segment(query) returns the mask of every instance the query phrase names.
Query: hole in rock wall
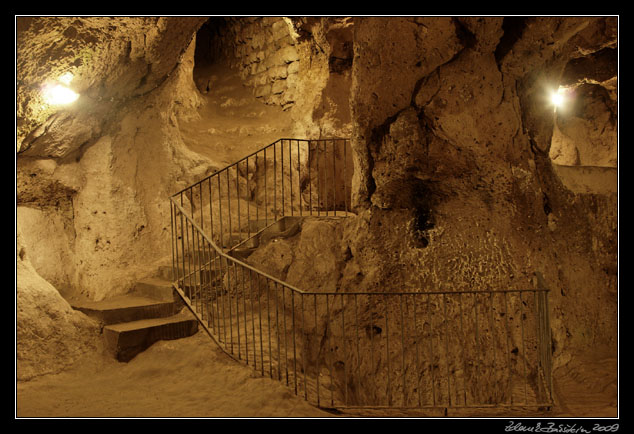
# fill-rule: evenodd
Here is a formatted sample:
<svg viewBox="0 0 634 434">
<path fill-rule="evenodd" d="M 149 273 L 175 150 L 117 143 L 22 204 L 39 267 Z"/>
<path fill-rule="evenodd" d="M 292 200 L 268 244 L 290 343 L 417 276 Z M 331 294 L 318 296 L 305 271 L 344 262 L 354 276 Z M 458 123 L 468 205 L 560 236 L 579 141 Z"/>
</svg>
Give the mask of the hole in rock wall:
<svg viewBox="0 0 634 434">
<path fill-rule="evenodd" d="M 590 55 L 572 60 L 564 70 L 557 94 L 560 103 L 554 110 L 554 127 L 549 155 L 555 172 L 566 187 L 575 193 L 598 193 L 603 194 L 617 192 L 617 159 L 618 155 L 617 116 L 617 55 L 615 49 L 606 48 Z"/>
<path fill-rule="evenodd" d="M 285 31 L 288 35 L 287 25 L 275 24 L 283 18 L 263 17 L 258 18 L 244 17 L 212 17 L 200 27 L 196 35 L 192 77 L 201 102 L 196 116 L 180 120 L 179 125 L 182 138 L 190 149 L 210 159 L 217 169 L 221 168 L 279 139 L 290 135 L 291 128 L 287 81 L 289 73 L 293 69 L 287 61 L 298 62 L 297 53 L 287 53 L 285 58 L 280 52 L 284 46 L 276 38 Z"/>
</svg>

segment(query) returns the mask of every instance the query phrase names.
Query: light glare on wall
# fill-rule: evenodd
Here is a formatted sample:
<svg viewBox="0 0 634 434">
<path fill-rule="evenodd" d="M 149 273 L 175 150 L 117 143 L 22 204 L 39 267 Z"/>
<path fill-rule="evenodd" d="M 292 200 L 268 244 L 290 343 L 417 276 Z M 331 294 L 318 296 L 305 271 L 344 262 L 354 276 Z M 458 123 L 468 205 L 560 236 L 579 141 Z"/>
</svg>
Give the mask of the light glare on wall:
<svg viewBox="0 0 634 434">
<path fill-rule="evenodd" d="M 70 85 L 71 81 L 73 80 L 74 76 L 71 72 L 66 72 L 60 76 L 57 81 L 67 86 Z"/>
<path fill-rule="evenodd" d="M 46 103 L 52 105 L 62 105 L 71 103 L 75 101 L 79 96 L 79 95 L 67 87 L 60 84 L 54 85 L 47 85 L 43 87 L 42 91 L 42 95 Z"/>
</svg>

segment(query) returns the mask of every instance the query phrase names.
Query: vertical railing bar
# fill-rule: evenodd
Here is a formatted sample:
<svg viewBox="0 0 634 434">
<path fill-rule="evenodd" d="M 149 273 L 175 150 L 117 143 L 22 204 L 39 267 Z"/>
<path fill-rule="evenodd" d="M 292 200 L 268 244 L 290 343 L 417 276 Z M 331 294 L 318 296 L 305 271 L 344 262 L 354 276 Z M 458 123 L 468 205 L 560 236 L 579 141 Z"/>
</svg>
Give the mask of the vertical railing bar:
<svg viewBox="0 0 634 434">
<path fill-rule="evenodd" d="M 263 155 L 264 163 L 264 197 L 265 219 L 265 228 L 268 224 L 268 205 L 267 198 L 268 194 L 267 183 L 267 165 L 268 165 L 266 157 L 266 147 L 264 150 L 264 157 Z"/>
<path fill-rule="evenodd" d="M 289 155 L 289 170 L 290 198 L 290 202 L 291 216 L 295 215 L 294 214 L 293 205 L 293 175 L 292 164 L 292 141 L 288 139 Z"/>
<path fill-rule="evenodd" d="M 202 287 L 201 274 L 201 258 L 200 237 L 200 233 L 196 228 L 196 241 L 195 245 L 198 261 L 198 266 L 194 265 L 195 269 L 194 278 L 195 291 L 194 289 L 195 301 L 195 305 L 194 305 L 197 310 L 200 303 L 201 294 Z M 192 224 L 192 234 L 195 229 Z M 202 315 L 202 311 L 198 313 Z"/>
<path fill-rule="evenodd" d="M 173 282 L 175 281 L 178 282 L 177 268 L 176 265 L 178 262 L 178 249 L 177 244 L 178 236 L 177 238 L 176 219 L 174 205 L 170 199 L 170 225 L 171 237 L 172 259 L 172 275 L 170 280 Z M 176 244 L 176 249 L 174 248 Z"/>
<path fill-rule="evenodd" d="M 294 295 L 295 291 L 290 290 L 291 296 L 291 304 L 292 326 L 293 352 L 293 359 L 294 379 L 294 383 L 295 393 L 297 396 L 297 365 L 296 344 L 295 321 L 295 304 L 294 300 L 295 296 Z M 289 146 L 290 148 L 290 143 Z"/>
<path fill-rule="evenodd" d="M 232 303 L 231 298 L 232 300 L 231 289 L 232 285 L 231 284 L 231 271 L 229 263 L 229 259 L 227 259 L 227 297 L 229 305 L 229 313 L 228 317 L 229 323 L 229 331 L 231 351 L 232 355 L 233 353 L 233 320 Z"/>
<path fill-rule="evenodd" d="M 218 174 L 217 177 L 218 193 L 219 215 L 219 223 L 220 237 L 220 241 L 219 245 L 221 249 L 224 248 L 224 238 L 223 225 L 222 204 L 222 200 L 221 185 L 220 174 Z"/>
<path fill-rule="evenodd" d="M 320 384 L 319 380 L 321 373 L 320 362 L 320 358 L 319 353 L 317 357 L 316 378 L 317 405 L 320 406 Z M 314 325 L 315 333 L 318 333 L 317 328 L 317 295 L 315 294 L 313 295 L 314 309 Z M 321 346 L 318 350 L 321 351 Z"/>
<path fill-rule="evenodd" d="M 220 296 L 217 283 L 220 278 L 221 274 L 222 276 L 221 262 L 219 266 L 218 261 L 223 258 L 220 256 L 214 250 L 213 269 L 213 276 L 215 296 L 216 313 L 216 317 L 217 327 L 216 334 L 220 340 L 220 331 L 221 327 L 220 322 Z"/>
<path fill-rule="evenodd" d="M 225 349 L 228 345 L 227 336 L 227 332 L 226 311 L 225 307 L 226 301 L 226 295 L 228 292 L 229 279 L 228 266 L 227 260 L 220 256 L 219 255 L 220 266 L 222 278 L 221 283 L 223 287 L 220 292 L 221 298 L 220 298 L 222 313 L 222 326 L 224 339 Z M 223 272 L 223 261 L 227 266 Z M 225 278 L 227 282 L 225 288 Z"/>
<path fill-rule="evenodd" d="M 189 228 L 188 227 L 190 224 L 188 220 L 186 218 L 186 223 L 185 230 L 186 228 L 187 248 L 189 253 L 188 258 L 187 265 L 188 279 L 187 296 L 189 300 L 190 302 L 191 300 L 191 281 L 192 277 L 191 272 L 192 250 L 194 250 L 190 248 L 189 232 Z"/>
<path fill-rule="evenodd" d="M 252 330 L 253 346 L 254 352 L 253 354 L 254 368 L 257 369 L 257 350 L 256 345 L 255 322 L 255 317 L 253 299 L 253 274 L 251 270 L 249 270 L 249 294 L 251 309 L 251 318 Z"/>
<path fill-rule="evenodd" d="M 199 262 L 199 269 L 198 273 L 199 279 L 199 292 L 198 297 L 200 301 L 200 317 L 204 319 L 205 312 L 204 293 L 205 272 L 206 266 L 206 243 L 204 239 L 203 233 L 197 230 L 197 237 L 201 260 L 200 258 Z"/>
<path fill-rule="evenodd" d="M 389 344 L 389 333 L 388 304 L 386 300 L 386 296 L 384 294 L 383 298 L 385 310 L 384 311 L 385 315 L 386 335 L 386 352 L 387 374 L 387 392 L 388 406 L 392 406 L 391 391 L 390 367 Z"/>
<path fill-rule="evenodd" d="M 268 319 L 267 324 L 268 328 L 269 348 L 270 378 L 273 378 L 273 354 L 271 332 L 271 328 L 270 303 L 271 299 L 270 298 L 270 283 L 268 278 L 265 278 L 267 290 L 267 317 Z"/>
<path fill-rule="evenodd" d="M 184 294 L 186 290 L 185 285 L 185 281 L 187 274 L 185 262 L 186 254 L 185 244 L 186 234 L 187 229 L 186 226 L 186 219 L 184 219 L 184 213 L 180 211 L 181 223 L 181 245 L 183 256 L 182 254 L 183 264 L 183 273 L 182 284 L 181 288 Z M 183 193 L 181 191 L 180 196 L 180 200 L 181 208 L 184 209 Z"/>
<path fill-rule="evenodd" d="M 459 293 L 460 318 L 460 323 L 462 339 L 462 346 L 461 344 L 462 349 L 463 369 L 463 383 L 464 401 L 464 405 L 467 406 L 466 380 L 466 376 L 467 368 L 465 354 L 465 346 L 466 346 L 464 330 L 463 313 L 463 306 L 462 293 Z"/>
<path fill-rule="evenodd" d="M 278 220 L 277 198 L 277 166 L 276 162 L 277 156 L 277 143 L 279 142 L 275 142 L 273 149 L 274 155 L 273 159 L 274 165 L 274 213 L 273 220 L 274 222 Z"/>
<path fill-rule="evenodd" d="M 403 388 L 403 406 L 407 408 L 407 395 L 406 391 L 407 387 L 406 377 L 405 362 L 405 322 L 403 304 L 403 296 L 402 293 L 399 297 L 400 301 L 401 323 L 401 350 L 402 366 Z"/>
<path fill-rule="evenodd" d="M 359 333 L 358 310 L 358 300 L 357 294 L 354 294 L 355 312 L 355 327 L 356 333 L 357 355 L 357 380 L 358 384 L 357 389 L 357 401 L 361 395 L 361 381 L 360 358 L 360 340 Z"/>
<path fill-rule="evenodd" d="M 526 362 L 527 356 L 525 350 L 525 341 L 524 328 L 523 309 L 522 304 L 523 306 L 522 294 L 523 293 L 519 292 L 520 308 L 520 322 L 521 326 L 522 348 L 522 357 L 524 361 L 523 366 L 524 364 L 524 386 L 525 404 L 528 404 L 527 389 L 527 383 Z"/>
<path fill-rule="evenodd" d="M 302 193 L 301 184 L 301 168 L 300 147 L 300 141 L 296 140 L 297 147 L 298 177 L 298 189 L 299 205 L 300 217 L 304 216 L 303 215 Z"/>
<path fill-rule="evenodd" d="M 431 295 L 427 295 L 427 311 L 430 328 L 429 346 L 430 352 L 430 368 L 432 379 L 432 401 L 434 406 L 436 405 L 435 384 L 434 356 L 433 345 L 433 317 L 431 313 L 431 301 L 430 299 Z"/>
<path fill-rule="evenodd" d="M 309 140 L 307 143 L 308 148 L 307 163 L 308 174 L 309 192 L 309 215 L 312 216 L 312 212 L 313 208 L 312 203 L 312 187 L 311 164 L 311 143 Z"/>
<path fill-rule="evenodd" d="M 443 293 L 443 312 L 445 327 L 445 346 L 447 369 L 447 380 L 448 402 L 449 407 L 452 405 L 451 400 L 450 372 L 449 351 L 449 335 L 448 330 L 447 311 L 446 298 L 446 294 Z"/>
<path fill-rule="evenodd" d="M 236 319 L 237 339 L 238 355 L 238 359 L 242 359 L 241 354 L 241 343 L 240 324 L 239 301 L 239 286 L 238 279 L 237 274 L 238 276 L 237 270 L 238 266 L 237 263 L 233 263 L 232 265 L 234 280 L 234 293 L 236 309 Z"/>
<path fill-rule="evenodd" d="M 262 314 L 261 303 L 262 293 L 260 283 L 260 278 L 259 274 L 256 274 L 257 283 L 258 303 L 258 309 L 259 313 L 258 317 L 259 321 L 259 327 L 260 347 L 261 369 L 261 373 L 264 377 L 264 357 L 263 346 L 262 323 Z"/>
<path fill-rule="evenodd" d="M 347 362 L 348 358 L 346 356 L 346 351 L 345 328 L 345 314 L 344 295 L 345 294 L 341 293 L 341 306 L 342 312 L 341 310 L 342 332 L 342 341 L 343 355 L 342 357 L 344 361 L 344 367 L 343 365 L 344 373 L 344 403 L 347 407 L 348 403 L 348 393 L 347 370 Z M 334 298 L 333 303 L 334 305 Z"/>
<path fill-rule="evenodd" d="M 209 260 L 207 264 L 209 271 L 205 271 L 207 282 L 208 288 L 206 294 L 208 294 L 206 297 L 207 303 L 206 303 L 208 318 L 208 327 L 214 335 L 216 334 L 215 329 L 215 325 L 213 321 L 215 320 L 215 314 L 213 311 L 213 288 L 214 290 L 213 281 L 213 257 L 212 255 L 214 251 L 212 245 L 206 240 L 204 240 L 204 245 L 208 252 L 209 256 Z"/>
<path fill-rule="evenodd" d="M 257 233 L 259 230 L 259 205 L 257 199 L 257 193 L 259 190 L 259 181 L 257 177 L 258 171 L 258 157 L 259 151 L 255 156 L 254 171 L 253 176 L 255 184 L 253 193 L 249 193 L 253 200 L 255 209 L 256 217 L 256 221 L 255 232 Z"/>
<path fill-rule="evenodd" d="M 321 183 L 321 173 L 319 169 L 320 163 L 319 165 L 320 153 L 321 149 L 320 142 L 316 142 L 316 155 L 317 153 L 316 161 L 317 183 L 317 201 L 318 203 L 317 208 L 317 212 L 318 218 L 321 214 L 321 198 L 322 194 Z"/>
<path fill-rule="evenodd" d="M 248 343 L 248 335 L 247 312 L 246 297 L 245 282 L 245 278 L 244 267 L 241 266 L 242 274 L 242 297 L 243 303 L 244 325 L 244 331 L 245 353 L 246 361 L 247 365 L 249 364 L 248 349 L 249 348 Z M 239 317 L 238 320 L 239 322 Z"/>
<path fill-rule="evenodd" d="M 185 261 L 186 252 L 185 247 L 185 232 L 184 234 L 186 228 L 184 223 L 184 219 L 183 212 L 178 212 L 180 213 L 181 227 L 180 225 L 181 235 L 181 239 L 182 261 L 182 271 L 183 269 L 182 277 L 182 283 L 180 287 L 183 292 L 185 292 L 185 272 L 186 268 Z M 183 197 L 182 192 L 180 196 L 181 202 L 181 209 L 183 206 Z"/>
<path fill-rule="evenodd" d="M 347 217 L 348 210 L 348 206 L 347 183 L 347 154 L 346 150 L 347 146 L 347 140 L 344 139 L 343 144 L 343 156 L 344 166 L 343 173 L 344 195 L 344 204 L 346 215 Z"/>
<path fill-rule="evenodd" d="M 240 211 L 240 201 L 239 180 L 240 176 L 239 169 L 239 162 L 235 165 L 236 177 L 236 190 L 237 212 L 237 217 L 238 225 L 237 229 L 238 235 L 238 242 L 239 244 L 242 240 L 242 231 Z"/>
<path fill-rule="evenodd" d="M 214 272 L 213 265 L 213 261 L 215 257 L 215 251 L 210 243 L 205 242 L 207 246 L 207 250 L 209 255 L 209 260 L 208 264 L 209 270 L 207 274 L 208 286 L 207 306 L 208 314 L 208 326 L 215 334 L 215 326 L 214 322 L 215 315 L 213 309 Z"/>
<path fill-rule="evenodd" d="M 232 240 L 233 233 L 232 228 L 231 206 L 230 195 L 230 191 L 231 187 L 230 186 L 229 169 L 225 171 L 227 182 L 227 199 L 228 201 L 227 206 L 228 222 L 229 226 L 228 239 L 227 248 L 231 248 L 234 244 Z"/>
<path fill-rule="evenodd" d="M 333 154 L 333 204 L 334 216 L 336 216 L 337 205 L 336 200 L 336 192 L 337 188 L 336 181 L 336 145 L 337 141 L 336 140 L 332 140 Z"/>
<path fill-rule="evenodd" d="M 203 196 L 202 187 L 203 183 L 201 182 L 199 185 L 199 189 L 200 193 L 199 192 L 200 203 L 201 226 L 201 228 L 203 231 L 204 233 L 204 227 L 203 200 Z"/>
<path fill-rule="evenodd" d="M 188 189 L 189 193 L 190 201 L 190 212 L 191 220 L 193 221 L 195 220 L 194 205 L 194 188 L 193 186 Z M 192 235 L 193 233 L 193 224 L 192 226 Z"/>
<path fill-rule="evenodd" d="M 191 249 L 192 255 L 190 261 L 190 272 L 189 276 L 190 280 L 189 293 L 189 297 L 190 301 L 193 301 L 193 293 L 195 289 L 194 285 L 196 284 L 192 282 L 195 276 L 195 266 L 196 256 L 194 238 L 194 228 L 192 222 L 188 219 L 188 224 L 191 229 Z"/>
<path fill-rule="evenodd" d="M 251 217 L 250 212 L 251 193 L 249 183 L 249 160 L 247 156 L 246 161 L 246 190 L 247 198 L 246 202 L 247 206 L 247 230 L 248 238 L 251 238 L 251 234 L 250 217 Z"/>
<path fill-rule="evenodd" d="M 197 235 L 197 239 L 199 254 L 199 266 L 197 274 L 198 284 L 197 283 L 198 292 L 198 296 L 200 307 L 200 313 L 202 317 L 204 311 L 203 300 L 204 271 L 205 263 L 205 248 L 203 234 L 197 229 L 196 231 Z"/>
<path fill-rule="evenodd" d="M 174 249 L 174 245 L 176 240 L 176 232 L 174 228 L 174 207 L 172 202 L 170 199 L 170 229 L 171 235 L 170 233 L 172 256 L 172 281 L 177 280 L 175 279 L 176 273 L 176 268 L 175 266 L 177 254 Z"/>
<path fill-rule="evenodd" d="M 416 301 L 416 296 L 412 294 L 413 304 L 414 327 L 415 335 L 415 343 L 416 365 L 416 373 L 417 387 L 419 407 L 423 406 L 422 405 L 422 394 L 420 384 L 420 376 L 421 371 L 420 367 L 419 346 L 419 338 L 417 324 L 417 311 L 416 307 L 417 305 Z"/>
<path fill-rule="evenodd" d="M 281 140 L 280 145 L 280 155 L 281 165 L 280 163 L 281 173 L 280 175 L 281 179 L 281 188 L 282 216 L 286 215 L 285 204 L 285 200 L 284 177 L 284 172 L 283 168 L 284 164 L 284 140 Z"/>
<path fill-rule="evenodd" d="M 184 226 L 183 221 L 183 213 L 175 208 L 175 214 L 177 211 L 180 216 L 180 234 L 181 254 L 179 258 L 178 251 L 178 237 L 177 240 L 177 269 L 177 277 L 178 287 L 184 291 L 185 267 L 185 259 L 184 236 L 183 230 Z M 176 222 L 177 228 L 178 226 L 178 222 Z M 182 267 L 181 264 L 181 258 L 182 260 Z M 181 279 L 181 274 L 182 276 L 182 282 Z"/>
<path fill-rule="evenodd" d="M 211 239 L 214 240 L 214 233 L 213 216 L 213 212 L 212 191 L 212 178 L 208 178 L 209 190 L 209 199 L 210 219 L 210 227 Z"/>
</svg>

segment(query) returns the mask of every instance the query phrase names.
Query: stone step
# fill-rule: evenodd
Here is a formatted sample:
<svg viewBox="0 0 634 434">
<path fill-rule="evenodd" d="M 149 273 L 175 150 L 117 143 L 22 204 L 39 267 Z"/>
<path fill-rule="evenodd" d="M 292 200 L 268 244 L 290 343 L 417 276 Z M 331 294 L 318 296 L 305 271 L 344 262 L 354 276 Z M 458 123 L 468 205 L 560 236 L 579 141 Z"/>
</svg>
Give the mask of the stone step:
<svg viewBox="0 0 634 434">
<path fill-rule="evenodd" d="M 78 310 L 95 319 L 103 325 L 113 324 L 135 320 L 143 319 L 167 317 L 174 315 L 182 306 L 174 300 L 159 300 L 145 296 L 127 294 L 100 301 L 90 301 L 72 302 L 71 305 L 74 309 Z"/>
<path fill-rule="evenodd" d="M 130 294 L 162 301 L 167 301 L 172 302 L 178 299 L 175 294 L 170 280 L 157 277 L 152 277 L 143 279 L 136 282 Z"/>
<path fill-rule="evenodd" d="M 181 313 L 163 318 L 146 319 L 109 325 L 104 328 L 103 332 L 107 350 L 120 362 L 127 362 L 159 340 L 172 340 L 191 336 L 198 331 L 198 321 L 187 309 Z"/>
</svg>

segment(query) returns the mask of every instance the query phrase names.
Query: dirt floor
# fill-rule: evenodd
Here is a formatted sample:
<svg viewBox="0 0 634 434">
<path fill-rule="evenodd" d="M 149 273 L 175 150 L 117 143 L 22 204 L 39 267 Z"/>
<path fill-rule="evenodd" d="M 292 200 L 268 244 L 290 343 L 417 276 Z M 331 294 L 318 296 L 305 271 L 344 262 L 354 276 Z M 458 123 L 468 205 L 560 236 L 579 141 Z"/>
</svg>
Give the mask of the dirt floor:
<svg viewBox="0 0 634 434">
<path fill-rule="evenodd" d="M 291 391 L 277 381 L 259 376 L 252 368 L 235 362 L 218 348 L 204 331 L 199 331 L 195 336 L 179 340 L 158 342 L 128 363 L 120 363 L 105 354 L 90 355 L 71 369 L 59 374 L 41 377 L 17 384 L 17 417 L 116 417 L 120 418 L 139 417 L 319 417 L 331 415 L 313 407 L 294 395 Z"/>
<path fill-rule="evenodd" d="M 555 390 L 559 404 L 549 412 L 530 409 L 507 411 L 449 410 L 445 416 L 444 411 L 352 411 L 336 414 L 318 409 L 294 394 L 292 389 L 277 381 L 261 376 L 250 367 L 236 362 L 220 350 L 207 334 L 202 330 L 190 338 L 158 342 L 129 362 L 121 364 L 106 354 L 87 355 L 84 360 L 65 372 L 18 383 L 16 391 L 16 417 L 21 418 L 290 418 L 354 417 L 409 418 L 525 417 L 530 418 L 582 418 L 617 417 L 616 382 L 610 379 L 616 369 L 616 359 L 579 360 L 556 372 Z"/>
<path fill-rule="evenodd" d="M 211 65 L 197 66 L 194 72 L 194 78 L 204 102 L 198 111 L 199 118 L 184 122 L 180 122 L 179 126 L 185 144 L 192 150 L 218 163 L 220 169 L 280 139 L 289 137 L 291 128 L 291 114 L 278 106 L 266 105 L 253 96 L 251 89 L 244 86 L 238 73 L 221 62 Z"/>
</svg>

